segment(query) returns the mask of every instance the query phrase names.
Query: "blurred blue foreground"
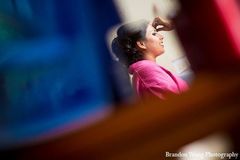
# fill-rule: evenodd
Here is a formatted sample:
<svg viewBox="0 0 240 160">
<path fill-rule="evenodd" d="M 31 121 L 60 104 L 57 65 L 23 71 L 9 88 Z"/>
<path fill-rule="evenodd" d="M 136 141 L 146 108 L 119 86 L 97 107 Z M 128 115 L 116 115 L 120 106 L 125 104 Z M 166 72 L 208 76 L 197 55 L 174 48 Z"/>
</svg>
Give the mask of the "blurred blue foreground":
<svg viewBox="0 0 240 160">
<path fill-rule="evenodd" d="M 89 0 L 0 0 L 0 105 L 0 149 L 4 149 L 40 140 L 41 138 L 50 134 L 56 135 L 68 131 L 63 127 L 76 122 L 80 127 L 83 123 L 82 120 L 87 118 L 90 121 L 109 113 L 109 107 L 113 100 L 113 91 L 108 72 L 111 63 L 105 41 L 105 34 L 108 28 L 120 21 L 113 6 L 113 2 L 108 0 L 103 1 Z"/>
</svg>

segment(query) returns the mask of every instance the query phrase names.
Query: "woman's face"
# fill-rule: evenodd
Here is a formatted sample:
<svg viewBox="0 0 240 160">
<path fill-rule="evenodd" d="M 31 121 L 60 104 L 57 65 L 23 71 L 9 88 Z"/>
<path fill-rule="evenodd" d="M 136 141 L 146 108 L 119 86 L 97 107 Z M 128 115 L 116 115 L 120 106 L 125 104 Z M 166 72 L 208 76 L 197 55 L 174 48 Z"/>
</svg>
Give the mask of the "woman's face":
<svg viewBox="0 0 240 160">
<path fill-rule="evenodd" d="M 159 33 L 161 32 L 157 32 L 155 28 L 151 25 L 149 24 L 146 30 L 146 36 L 144 42 L 145 46 L 145 50 L 146 54 L 151 54 L 152 56 L 156 57 L 164 53 L 163 36 Z"/>
</svg>

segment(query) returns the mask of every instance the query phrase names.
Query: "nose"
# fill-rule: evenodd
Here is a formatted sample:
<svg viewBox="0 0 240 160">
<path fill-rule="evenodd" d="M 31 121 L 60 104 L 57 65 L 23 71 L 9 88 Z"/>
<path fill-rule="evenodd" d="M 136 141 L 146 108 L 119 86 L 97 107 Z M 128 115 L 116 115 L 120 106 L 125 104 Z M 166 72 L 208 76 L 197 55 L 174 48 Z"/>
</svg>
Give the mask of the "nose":
<svg viewBox="0 0 240 160">
<path fill-rule="evenodd" d="M 158 34 L 159 39 L 161 39 L 161 41 L 164 37 L 159 31 Z"/>
</svg>

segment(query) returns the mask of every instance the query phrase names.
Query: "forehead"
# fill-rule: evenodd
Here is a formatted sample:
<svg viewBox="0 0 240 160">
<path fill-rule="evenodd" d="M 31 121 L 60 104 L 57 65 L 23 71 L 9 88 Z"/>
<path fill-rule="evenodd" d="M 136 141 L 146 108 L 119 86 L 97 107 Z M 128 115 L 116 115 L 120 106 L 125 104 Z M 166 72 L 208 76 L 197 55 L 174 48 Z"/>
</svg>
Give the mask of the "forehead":
<svg viewBox="0 0 240 160">
<path fill-rule="evenodd" d="M 155 29 L 150 23 L 147 27 L 146 32 L 146 34 L 150 33 L 156 30 Z"/>
</svg>

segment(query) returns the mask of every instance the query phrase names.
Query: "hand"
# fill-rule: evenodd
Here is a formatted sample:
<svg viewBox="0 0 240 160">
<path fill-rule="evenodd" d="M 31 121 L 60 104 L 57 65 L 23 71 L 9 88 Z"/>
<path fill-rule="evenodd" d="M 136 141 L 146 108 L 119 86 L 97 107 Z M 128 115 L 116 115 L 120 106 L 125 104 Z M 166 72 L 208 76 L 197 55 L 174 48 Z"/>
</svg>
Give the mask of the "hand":
<svg viewBox="0 0 240 160">
<path fill-rule="evenodd" d="M 158 16 L 156 17 L 155 17 L 152 23 L 152 26 L 158 31 L 162 31 L 160 30 L 166 31 L 170 31 L 174 29 L 174 27 L 171 21 L 163 19 L 162 17 Z"/>
</svg>

